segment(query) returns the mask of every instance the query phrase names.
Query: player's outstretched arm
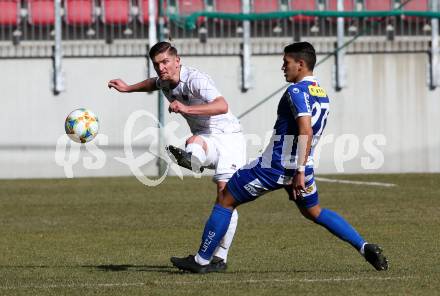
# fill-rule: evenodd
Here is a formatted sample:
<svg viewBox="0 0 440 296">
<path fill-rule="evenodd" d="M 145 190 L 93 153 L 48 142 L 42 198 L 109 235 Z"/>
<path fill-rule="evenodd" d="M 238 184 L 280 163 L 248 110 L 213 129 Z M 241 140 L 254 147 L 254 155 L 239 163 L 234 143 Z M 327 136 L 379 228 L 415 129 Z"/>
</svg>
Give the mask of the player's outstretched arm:
<svg viewBox="0 0 440 296">
<path fill-rule="evenodd" d="M 156 85 L 156 79 L 158 78 L 150 78 L 135 84 L 131 85 L 126 84 L 122 79 L 113 79 L 108 82 L 108 86 L 109 88 L 113 88 L 120 92 L 128 93 L 131 92 L 150 92 L 158 89 Z"/>
<path fill-rule="evenodd" d="M 199 105 L 188 106 L 183 104 L 176 100 L 171 103 L 169 107 L 169 111 L 171 112 L 187 114 L 196 115 L 202 115 L 211 116 L 215 115 L 224 114 L 228 112 L 228 105 L 224 97 L 221 96 L 216 98 L 212 101 L 208 103 Z"/>
</svg>

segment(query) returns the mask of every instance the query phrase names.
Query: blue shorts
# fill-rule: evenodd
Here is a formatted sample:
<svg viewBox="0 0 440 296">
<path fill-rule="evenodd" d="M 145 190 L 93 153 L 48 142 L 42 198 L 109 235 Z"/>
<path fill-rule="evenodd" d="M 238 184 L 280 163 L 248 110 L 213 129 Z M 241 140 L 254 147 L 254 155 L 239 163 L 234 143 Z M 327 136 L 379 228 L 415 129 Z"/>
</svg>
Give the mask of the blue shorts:
<svg viewBox="0 0 440 296">
<path fill-rule="evenodd" d="M 283 175 L 269 168 L 262 168 L 258 166 L 245 166 L 237 171 L 231 178 L 227 184 L 227 188 L 237 202 L 240 204 L 252 201 L 269 192 L 284 188 L 290 191 L 292 177 Z M 305 185 L 306 189 L 301 198 L 299 198 L 295 201 L 299 207 L 305 208 L 309 208 L 319 204 L 319 201 L 317 187 L 314 178 L 314 172 L 312 167 L 306 167 L 305 176 Z"/>
</svg>

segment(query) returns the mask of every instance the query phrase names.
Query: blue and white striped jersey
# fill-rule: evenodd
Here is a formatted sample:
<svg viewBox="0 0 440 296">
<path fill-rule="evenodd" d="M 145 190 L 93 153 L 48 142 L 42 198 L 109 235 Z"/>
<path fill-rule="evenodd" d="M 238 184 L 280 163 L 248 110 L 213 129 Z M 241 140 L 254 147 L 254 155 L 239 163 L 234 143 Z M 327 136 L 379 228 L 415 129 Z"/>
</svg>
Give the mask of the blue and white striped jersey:
<svg viewBox="0 0 440 296">
<path fill-rule="evenodd" d="M 310 116 L 313 132 L 311 152 L 308 159 L 307 166 L 313 166 L 313 156 L 314 150 L 326 125 L 327 119 L 329 112 L 329 99 L 324 89 L 320 87 L 315 77 L 311 76 L 307 76 L 301 81 L 295 84 L 291 84 L 284 93 L 279 103 L 277 113 L 278 117 L 275 123 L 273 135 L 261 158 L 259 165 L 263 168 L 270 168 L 281 175 L 288 176 L 292 176 L 296 170 L 297 164 L 297 137 L 299 133 L 296 118 L 303 116 Z"/>
</svg>

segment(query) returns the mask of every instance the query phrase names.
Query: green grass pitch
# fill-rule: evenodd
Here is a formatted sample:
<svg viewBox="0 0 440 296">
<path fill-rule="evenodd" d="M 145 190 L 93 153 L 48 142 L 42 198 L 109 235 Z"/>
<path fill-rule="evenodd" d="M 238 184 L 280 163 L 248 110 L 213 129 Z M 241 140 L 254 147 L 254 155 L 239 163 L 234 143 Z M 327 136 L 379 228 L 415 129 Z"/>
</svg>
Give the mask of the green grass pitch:
<svg viewBox="0 0 440 296">
<path fill-rule="evenodd" d="M 271 193 L 254 202 L 240 207 L 238 228 L 230 254 L 228 272 L 220 274 L 195 275 L 180 272 L 172 267 L 169 256 L 185 256 L 197 250 L 202 230 L 215 199 L 215 187 L 209 178 L 196 179 L 188 176 L 182 180 L 170 177 L 158 187 L 146 187 L 133 178 L 100 178 L 53 180 L 0 180 L 0 295 L 439 295 L 440 288 L 440 174 L 398 174 L 392 175 L 360 175 L 326 176 L 351 180 L 396 183 L 396 187 L 384 187 L 318 182 L 321 205 L 337 211 L 353 224 L 367 240 L 381 245 L 390 262 L 390 269 L 386 272 L 377 272 L 350 246 L 334 237 L 323 228 L 304 219 L 282 191 Z"/>
</svg>

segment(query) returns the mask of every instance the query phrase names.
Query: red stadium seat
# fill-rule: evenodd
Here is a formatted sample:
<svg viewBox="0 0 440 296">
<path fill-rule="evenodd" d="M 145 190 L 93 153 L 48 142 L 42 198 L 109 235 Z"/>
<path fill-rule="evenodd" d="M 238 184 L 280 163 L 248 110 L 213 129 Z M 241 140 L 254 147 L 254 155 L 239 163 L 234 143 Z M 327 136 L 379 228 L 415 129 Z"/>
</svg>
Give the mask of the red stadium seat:
<svg viewBox="0 0 440 296">
<path fill-rule="evenodd" d="M 205 9 L 204 0 L 179 0 L 178 2 L 178 6 L 179 14 L 182 15 L 189 15 L 195 12 L 202 11 Z"/>
<path fill-rule="evenodd" d="M 149 19 L 149 0 L 139 0 L 139 11 L 140 9 L 139 20 L 143 23 L 148 23 Z M 159 7 L 159 2 L 160 1 L 156 0 L 156 18 L 158 18 Z"/>
<path fill-rule="evenodd" d="M 20 19 L 19 16 L 19 1 L 17 0 L 0 0 L 0 25 L 16 25 L 18 24 Z"/>
<path fill-rule="evenodd" d="M 89 25 L 93 23 L 94 19 L 94 0 L 65 0 L 64 4 L 65 14 L 65 20 L 67 24 L 72 25 Z"/>
<path fill-rule="evenodd" d="M 20 19 L 19 16 L 19 1 L 17 0 L 0 0 L 0 25 L 16 25 L 18 24 Z"/>
<path fill-rule="evenodd" d="M 279 5 L 278 0 L 254 0 L 253 3 L 253 11 L 256 13 L 261 13 L 277 11 L 279 10 Z"/>
<path fill-rule="evenodd" d="M 327 7 L 326 5 L 327 10 L 336 11 L 337 11 L 337 4 L 338 0 L 328 0 L 327 3 Z M 344 11 L 353 11 L 354 9 L 354 5 L 353 0 L 344 0 Z"/>
<path fill-rule="evenodd" d="M 365 10 L 376 11 L 388 11 L 392 9 L 393 9 L 392 0 L 365 0 Z"/>
<path fill-rule="evenodd" d="M 54 0 L 28 0 L 28 20 L 30 24 L 35 25 L 53 25 L 55 21 L 54 4 Z"/>
<path fill-rule="evenodd" d="M 178 3 L 178 10 L 180 15 L 189 15 L 195 12 L 202 11 L 205 9 L 204 0 L 179 0 Z M 199 17 L 197 20 L 197 24 L 199 25 L 205 21 L 205 17 Z"/>
<path fill-rule="evenodd" d="M 291 0 L 290 3 L 291 10 L 295 11 L 300 10 L 311 10 L 313 11 L 318 10 L 316 3 L 314 0 Z M 294 22 L 311 22 L 315 20 L 315 16 L 304 16 L 301 15 L 293 17 Z"/>
<path fill-rule="evenodd" d="M 239 13 L 242 11 L 241 6 L 241 0 L 218 0 L 216 1 L 215 2 L 215 9 L 217 12 L 232 13 Z"/>
<path fill-rule="evenodd" d="M 101 4 L 102 6 L 102 19 L 105 24 L 112 25 L 117 25 L 128 24 L 130 20 L 130 13 L 131 5 L 129 0 L 102 0 Z"/>
<path fill-rule="evenodd" d="M 414 0 L 409 2 L 401 8 L 403 9 L 401 10 L 412 11 L 428 11 L 429 9 L 429 0 Z M 425 19 L 420 17 L 410 16 L 405 16 L 404 20 L 406 21 L 413 22 L 421 22 L 425 21 Z"/>
<path fill-rule="evenodd" d="M 338 0 L 327 0 L 326 7 L 327 10 L 333 11 L 337 11 L 337 4 Z M 353 11 L 355 7 L 353 2 L 357 0 L 344 0 L 344 11 Z M 330 21 L 332 22 L 336 22 L 336 18 L 331 18 Z M 353 19 L 351 18 L 345 18 L 345 21 L 350 21 Z"/>
<path fill-rule="evenodd" d="M 364 8 L 365 10 L 374 11 L 388 11 L 393 9 L 392 0 L 365 0 L 364 4 Z M 380 17 L 374 17 L 366 19 L 371 22 L 375 22 L 381 19 Z"/>
<path fill-rule="evenodd" d="M 410 1 L 402 7 L 403 10 L 412 11 L 428 11 L 429 9 L 429 0 L 412 0 L 414 1 Z"/>
</svg>

